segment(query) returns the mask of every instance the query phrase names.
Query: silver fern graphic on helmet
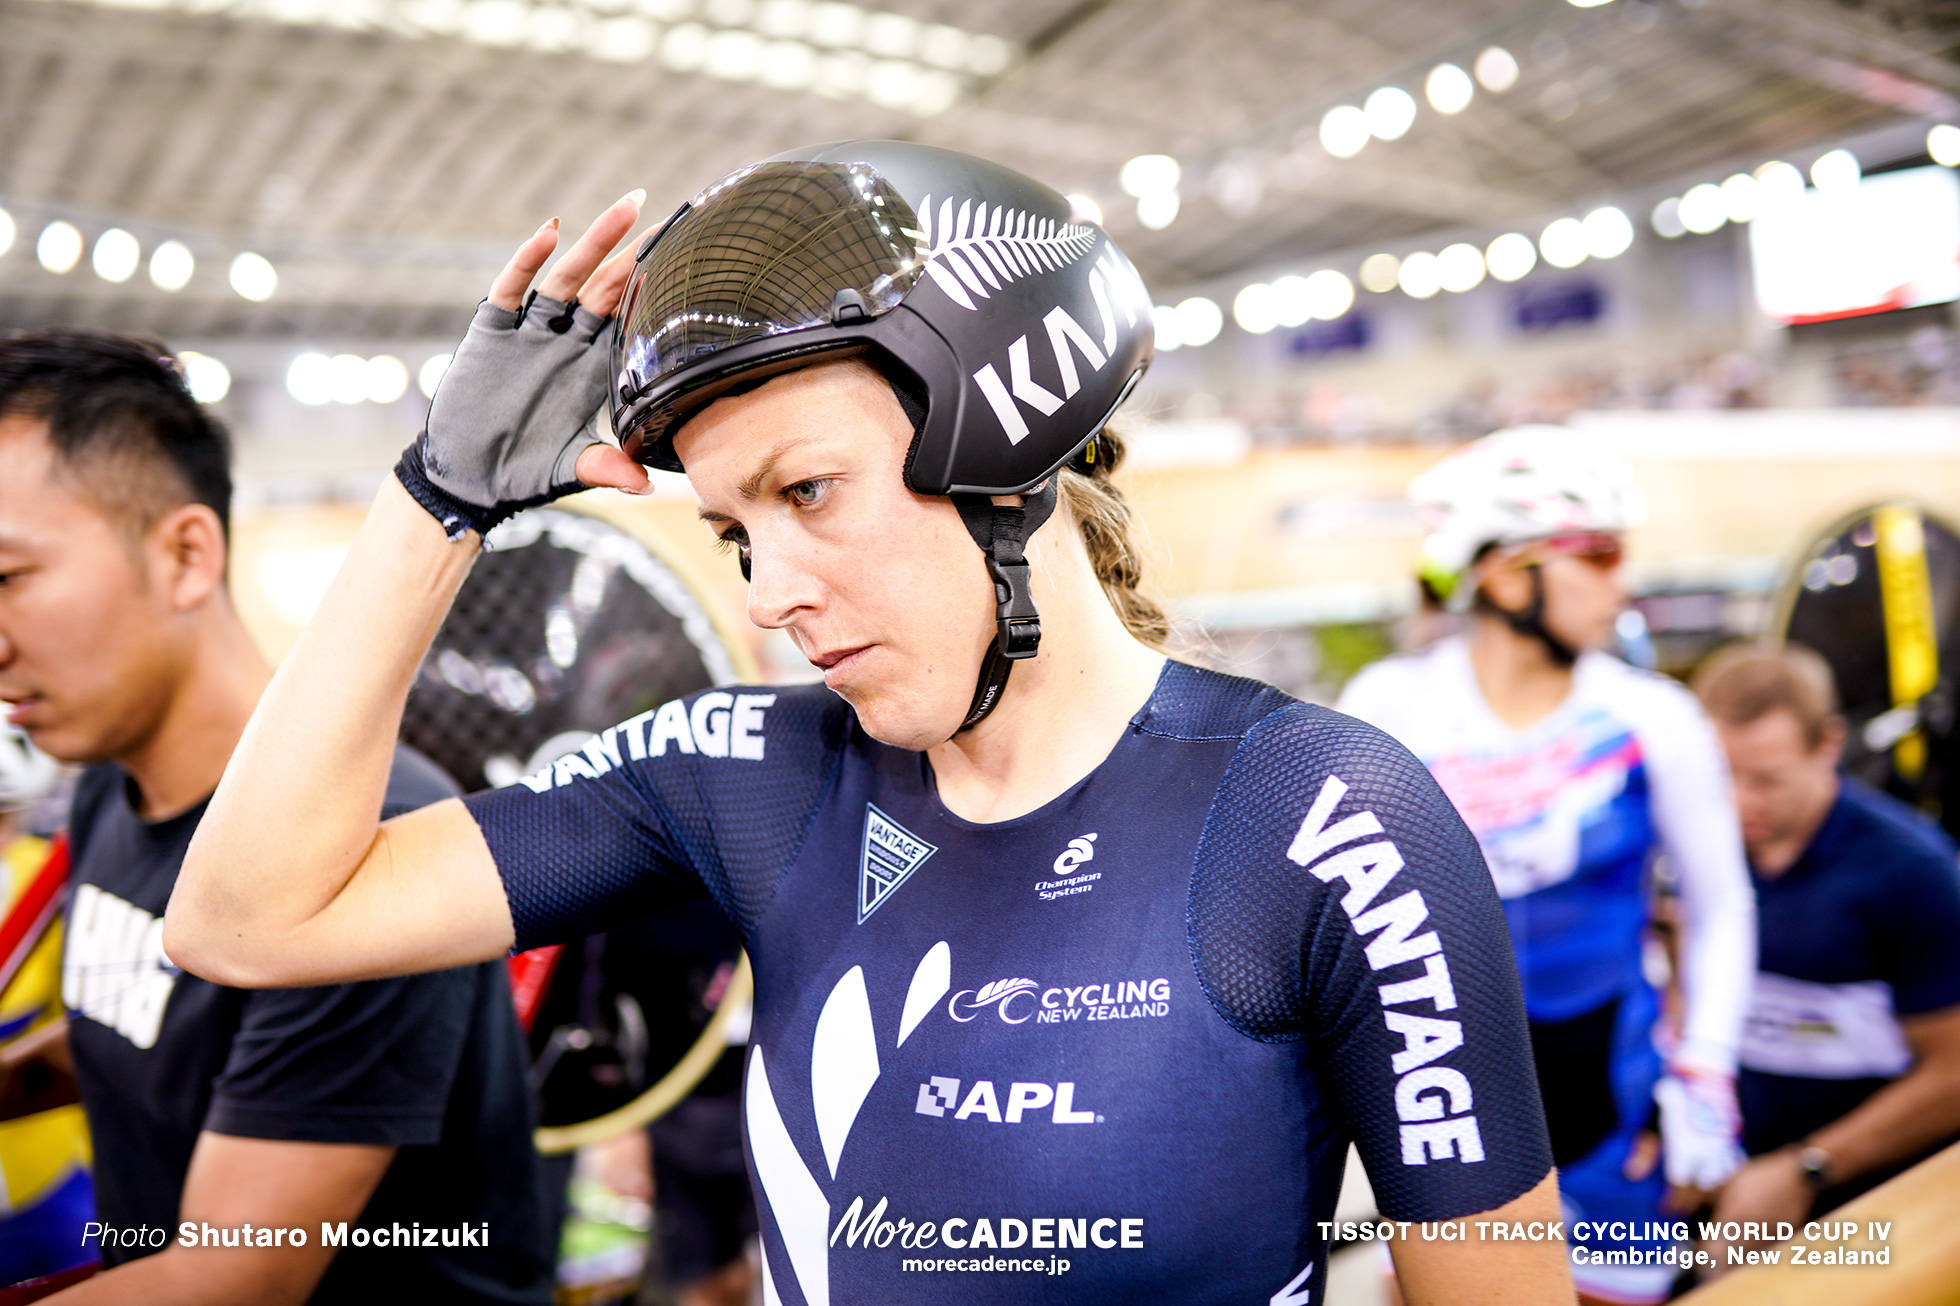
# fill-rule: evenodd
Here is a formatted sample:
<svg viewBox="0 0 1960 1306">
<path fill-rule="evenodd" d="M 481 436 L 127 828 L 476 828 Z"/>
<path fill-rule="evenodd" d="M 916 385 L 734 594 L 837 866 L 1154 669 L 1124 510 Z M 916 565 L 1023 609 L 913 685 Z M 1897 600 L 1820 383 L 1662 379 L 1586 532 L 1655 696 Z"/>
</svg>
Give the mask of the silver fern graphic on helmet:
<svg viewBox="0 0 1960 1306">
<path fill-rule="evenodd" d="M 928 253 L 925 271 L 955 303 L 970 311 L 978 309 L 970 295 L 990 298 L 988 287 L 997 290 L 1025 276 L 1064 268 L 1091 251 L 1098 233 L 1091 227 L 1040 218 L 1018 208 L 961 200 L 956 212 L 952 196 L 941 199 L 935 224 L 930 194 L 918 205 L 919 230 L 906 230 Z"/>
</svg>

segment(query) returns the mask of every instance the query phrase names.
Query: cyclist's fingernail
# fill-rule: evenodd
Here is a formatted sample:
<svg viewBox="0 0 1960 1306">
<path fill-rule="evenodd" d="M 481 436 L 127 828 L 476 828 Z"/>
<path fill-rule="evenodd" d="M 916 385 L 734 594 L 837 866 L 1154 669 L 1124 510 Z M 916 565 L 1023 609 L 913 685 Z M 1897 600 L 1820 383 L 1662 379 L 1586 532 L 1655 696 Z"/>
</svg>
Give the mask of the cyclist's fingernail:
<svg viewBox="0 0 1960 1306">
<path fill-rule="evenodd" d="M 637 188 L 623 196 L 622 200 L 630 200 L 637 208 L 645 203 L 646 192 L 645 188 Z"/>
<path fill-rule="evenodd" d="M 538 235 L 548 230 L 557 230 L 560 220 L 558 217 L 553 217 L 542 224 L 538 229 Z"/>
</svg>

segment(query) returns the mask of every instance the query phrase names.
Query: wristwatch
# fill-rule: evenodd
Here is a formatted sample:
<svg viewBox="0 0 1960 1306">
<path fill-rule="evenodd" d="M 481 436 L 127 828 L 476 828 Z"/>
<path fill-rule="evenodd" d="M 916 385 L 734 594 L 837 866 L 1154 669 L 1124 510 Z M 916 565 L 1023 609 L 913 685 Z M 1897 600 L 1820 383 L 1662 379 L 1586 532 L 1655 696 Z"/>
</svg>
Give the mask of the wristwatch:
<svg viewBox="0 0 1960 1306">
<path fill-rule="evenodd" d="M 1796 1161 L 1807 1186 L 1814 1192 L 1830 1187 L 1832 1182 L 1829 1172 L 1832 1162 L 1832 1156 L 1822 1148 L 1811 1144 L 1805 1144 L 1796 1152 Z"/>
</svg>

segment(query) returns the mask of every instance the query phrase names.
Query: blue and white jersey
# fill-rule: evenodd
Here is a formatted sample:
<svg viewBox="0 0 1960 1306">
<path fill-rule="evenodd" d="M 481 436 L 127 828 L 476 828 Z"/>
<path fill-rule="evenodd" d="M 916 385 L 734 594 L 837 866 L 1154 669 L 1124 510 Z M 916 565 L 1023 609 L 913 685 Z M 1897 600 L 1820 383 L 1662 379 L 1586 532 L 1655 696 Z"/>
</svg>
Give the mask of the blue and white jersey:
<svg viewBox="0 0 1960 1306">
<path fill-rule="evenodd" d="M 747 936 L 758 984 L 744 1095 L 752 1175 L 762 1212 L 767 1299 L 784 1303 L 1021 1302 L 1054 1286 L 1080 1302 L 1301 1303 L 1323 1297 L 1326 1240 L 1348 1141 L 1357 1143 L 1386 1216 L 1437 1220 L 1493 1209 L 1533 1188 L 1550 1169 L 1520 993 L 1497 899 L 1474 840 L 1415 758 L 1374 729 L 1257 684 L 1169 663 L 1152 697 L 1098 769 L 1034 813 L 990 825 L 965 822 L 939 801 L 926 757 L 869 740 L 845 703 L 821 688 L 708 691 L 624 723 L 525 783 L 467 799 L 505 880 L 520 948 L 563 940 L 692 895 L 711 894 Z"/>
<path fill-rule="evenodd" d="M 1351 682 L 1340 707 L 1396 736 L 1428 766 L 1479 840 L 1505 907 L 1532 1021 L 1559 1023 L 1596 1009 L 1641 984 L 1642 931 L 1647 919 L 1645 872 L 1656 853 L 1665 851 L 1680 883 L 1685 918 L 1684 983 L 1688 1008 L 1677 1058 L 1706 1071 L 1732 1073 L 1754 963 L 1754 911 L 1725 761 L 1713 731 L 1692 695 L 1677 683 L 1594 651 L 1581 655 L 1567 701 L 1532 727 L 1515 731 L 1492 714 L 1476 680 L 1466 639 L 1454 637 L 1366 668 Z"/>
</svg>

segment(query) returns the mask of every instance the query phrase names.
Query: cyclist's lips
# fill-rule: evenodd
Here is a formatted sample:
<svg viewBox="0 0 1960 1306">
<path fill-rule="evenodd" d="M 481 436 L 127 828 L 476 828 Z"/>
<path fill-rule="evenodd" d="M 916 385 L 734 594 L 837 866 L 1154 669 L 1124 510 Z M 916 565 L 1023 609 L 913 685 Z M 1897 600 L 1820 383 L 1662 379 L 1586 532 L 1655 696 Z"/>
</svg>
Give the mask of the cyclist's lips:
<svg viewBox="0 0 1960 1306">
<path fill-rule="evenodd" d="M 862 663 L 866 654 L 875 646 L 868 644 L 836 649 L 824 653 L 809 655 L 808 660 L 822 671 L 826 684 L 835 688 L 840 681 L 849 677 L 853 670 Z"/>
</svg>

